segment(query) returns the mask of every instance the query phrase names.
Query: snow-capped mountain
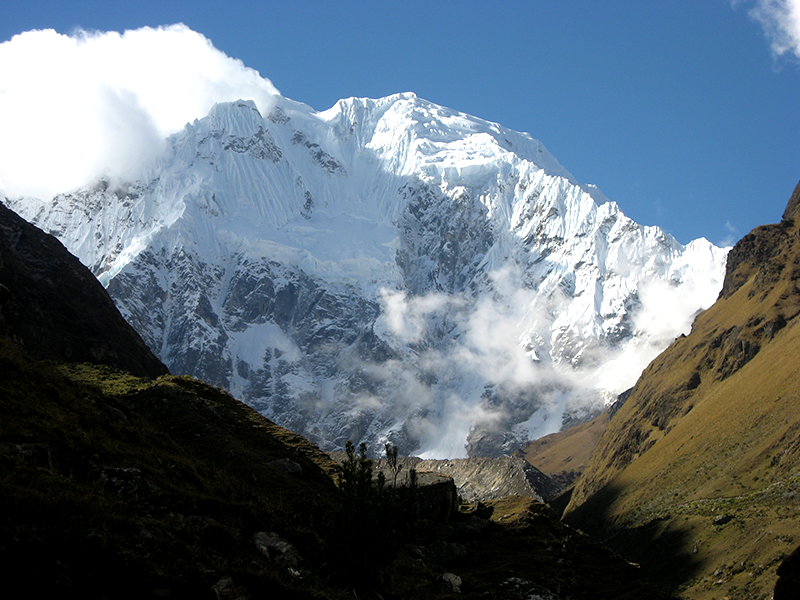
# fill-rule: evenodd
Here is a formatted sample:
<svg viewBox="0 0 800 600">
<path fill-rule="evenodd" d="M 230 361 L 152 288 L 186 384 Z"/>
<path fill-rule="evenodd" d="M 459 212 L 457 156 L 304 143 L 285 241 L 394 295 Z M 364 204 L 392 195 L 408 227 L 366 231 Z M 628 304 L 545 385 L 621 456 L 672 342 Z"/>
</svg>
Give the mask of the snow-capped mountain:
<svg viewBox="0 0 800 600">
<path fill-rule="evenodd" d="M 437 458 L 500 453 L 529 438 L 558 430 L 564 411 L 579 415 L 633 384 L 641 369 L 678 334 L 687 332 L 697 311 L 712 304 L 722 284 L 726 251 L 700 239 L 684 246 L 659 229 L 635 224 L 593 186 L 580 185 L 536 139 L 430 103 L 410 93 L 375 100 L 347 98 L 323 113 L 282 97 L 267 116 L 248 101 L 221 104 L 168 139 L 168 150 L 141 180 L 123 185 L 106 182 L 49 199 L 7 198 L 5 204 L 58 238 L 100 278 L 127 319 L 174 374 L 188 373 L 227 389 L 269 417 L 326 448 L 339 448 L 349 439 L 379 444 L 389 438 L 404 451 Z"/>
</svg>

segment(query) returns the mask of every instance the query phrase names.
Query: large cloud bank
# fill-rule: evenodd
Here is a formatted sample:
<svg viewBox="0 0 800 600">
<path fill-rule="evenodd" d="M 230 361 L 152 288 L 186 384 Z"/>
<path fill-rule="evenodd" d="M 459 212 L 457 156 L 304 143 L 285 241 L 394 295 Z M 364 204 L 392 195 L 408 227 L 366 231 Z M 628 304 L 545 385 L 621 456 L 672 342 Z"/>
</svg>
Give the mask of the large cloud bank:
<svg viewBox="0 0 800 600">
<path fill-rule="evenodd" d="M 0 45 L 0 130 L 3 140 L 0 150 L 0 192 L 10 196 L 30 195 L 44 198 L 88 184 L 101 175 L 116 179 L 132 179 L 157 156 L 167 135 L 179 130 L 188 122 L 206 115 L 214 103 L 245 98 L 254 100 L 261 111 L 268 112 L 277 90 L 254 70 L 214 48 L 208 39 L 181 24 L 158 28 L 144 28 L 120 33 L 112 32 L 92 33 L 80 31 L 68 37 L 51 30 L 25 32 Z"/>
<path fill-rule="evenodd" d="M 777 57 L 788 54 L 800 59 L 800 0 L 757 0 L 756 4 L 749 12 L 750 16 L 761 24 L 770 43 L 773 54 Z"/>
<path fill-rule="evenodd" d="M 465 441 L 472 444 L 483 434 L 510 441 L 512 451 L 517 440 L 535 439 L 562 429 L 564 413 L 580 418 L 592 414 L 634 384 L 645 367 L 680 334 L 688 334 L 699 306 L 705 309 L 715 301 L 720 285 L 714 278 L 691 280 L 677 287 L 657 278 L 644 281 L 638 288 L 642 306 L 633 319 L 634 337 L 614 348 L 587 340 L 583 361 L 576 365 L 555 363 L 546 356 L 538 357 L 528 340 L 550 338 L 555 316 L 567 308 L 568 300 L 561 296 L 545 297 L 536 290 L 519 287 L 522 275 L 513 268 L 504 268 L 491 274 L 493 292 L 475 299 L 439 293 L 411 297 L 401 291 L 383 289 L 379 296 L 383 311 L 374 329 L 403 358 L 386 362 L 355 365 L 371 380 L 383 383 L 378 397 L 366 393 L 354 403 L 354 410 L 379 411 L 388 422 L 396 418 L 420 444 L 412 453 L 427 458 L 454 458 L 467 456 Z M 385 438 L 398 443 L 390 428 Z M 409 345 L 414 346 L 415 352 L 402 352 Z"/>
</svg>

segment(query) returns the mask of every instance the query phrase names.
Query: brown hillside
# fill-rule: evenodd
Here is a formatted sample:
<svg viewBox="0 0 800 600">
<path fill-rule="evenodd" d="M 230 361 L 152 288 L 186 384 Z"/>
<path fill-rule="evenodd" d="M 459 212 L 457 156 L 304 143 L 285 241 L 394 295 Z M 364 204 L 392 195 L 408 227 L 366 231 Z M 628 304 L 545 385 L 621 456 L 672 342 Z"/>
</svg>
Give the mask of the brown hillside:
<svg viewBox="0 0 800 600">
<path fill-rule="evenodd" d="M 628 558 L 642 562 L 647 572 L 687 598 L 767 598 L 775 584 L 777 564 L 800 542 L 797 495 L 800 490 L 800 377 L 797 367 L 800 353 L 800 232 L 800 184 L 790 201 L 781 223 L 757 228 L 741 240 L 730 253 L 725 284 L 716 304 L 698 317 L 689 336 L 680 338 L 644 371 L 627 402 L 610 421 L 565 511 L 565 521 L 599 537 Z"/>
<path fill-rule="evenodd" d="M 605 411 L 591 421 L 577 424 L 562 431 L 551 434 L 527 443 L 515 453 L 521 457 L 554 480 L 562 491 L 570 487 L 585 469 L 594 448 L 603 434 L 608 423 L 608 412 Z"/>
</svg>

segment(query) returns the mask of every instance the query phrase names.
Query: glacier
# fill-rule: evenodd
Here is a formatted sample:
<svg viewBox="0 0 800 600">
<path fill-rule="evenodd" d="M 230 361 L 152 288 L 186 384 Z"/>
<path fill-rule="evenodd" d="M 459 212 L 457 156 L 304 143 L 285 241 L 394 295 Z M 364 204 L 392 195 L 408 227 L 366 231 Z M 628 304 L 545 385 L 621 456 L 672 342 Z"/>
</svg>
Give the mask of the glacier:
<svg viewBox="0 0 800 600">
<path fill-rule="evenodd" d="M 525 441 L 557 430 L 568 420 L 592 414 L 634 383 L 642 369 L 679 334 L 688 333 L 695 315 L 714 301 L 722 285 L 727 250 L 700 238 L 684 246 L 659 228 L 633 223 L 593 185 L 581 184 L 534 138 L 404 93 L 380 99 L 348 98 L 321 112 L 279 95 L 267 116 L 248 100 L 220 104 L 167 139 L 167 148 L 137 181 L 120 184 L 105 180 L 49 198 L 3 197 L 7 206 L 57 238 L 101 279 L 122 313 L 173 373 L 192 375 L 222 387 L 278 423 L 300 433 L 325 449 L 340 449 L 348 439 L 379 449 L 389 440 L 404 453 L 439 459 L 508 453 Z"/>
</svg>

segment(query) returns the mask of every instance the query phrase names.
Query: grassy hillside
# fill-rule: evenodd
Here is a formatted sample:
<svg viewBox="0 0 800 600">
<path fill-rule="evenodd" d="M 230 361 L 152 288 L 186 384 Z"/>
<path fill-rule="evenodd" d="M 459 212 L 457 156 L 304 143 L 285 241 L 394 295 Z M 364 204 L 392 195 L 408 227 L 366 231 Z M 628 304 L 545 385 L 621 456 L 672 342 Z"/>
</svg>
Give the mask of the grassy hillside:
<svg viewBox="0 0 800 600">
<path fill-rule="evenodd" d="M 777 566 L 800 542 L 797 495 L 800 491 L 800 374 L 797 367 L 800 347 L 800 217 L 797 210 L 800 193 L 799 185 L 780 224 L 757 228 L 732 249 L 723 291 L 715 305 L 698 317 L 689 336 L 680 338 L 645 370 L 626 403 L 610 421 L 572 495 L 565 520 L 601 538 L 630 559 L 641 561 L 650 574 L 690 598 L 767 598 L 775 584 Z"/>
<path fill-rule="evenodd" d="M 594 449 L 608 424 L 608 413 L 604 412 L 593 420 L 575 425 L 559 432 L 551 434 L 527 443 L 516 453 L 558 483 L 562 490 L 568 489 L 584 471 Z"/>
<path fill-rule="evenodd" d="M 258 553 L 250 538 L 259 531 L 275 532 L 295 545 L 302 555 L 312 557 L 326 547 L 318 532 L 332 527 L 337 491 L 326 471 L 333 463 L 311 444 L 264 419 L 223 392 L 194 380 L 166 375 L 155 381 L 137 378 L 106 367 L 32 362 L 19 355 L 13 346 L 6 345 L 0 353 L 0 514 L 0 558 L 8 572 L 26 572 L 28 591 L 55 595 L 66 590 L 81 591 L 82 597 L 143 598 L 167 589 L 173 597 L 205 597 L 209 589 L 227 577 L 256 582 L 265 589 L 290 590 L 303 596 L 305 587 L 317 588 L 292 581 L 283 564 Z"/>
</svg>

